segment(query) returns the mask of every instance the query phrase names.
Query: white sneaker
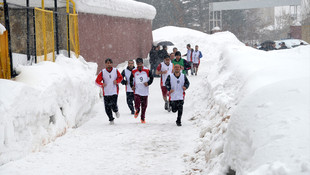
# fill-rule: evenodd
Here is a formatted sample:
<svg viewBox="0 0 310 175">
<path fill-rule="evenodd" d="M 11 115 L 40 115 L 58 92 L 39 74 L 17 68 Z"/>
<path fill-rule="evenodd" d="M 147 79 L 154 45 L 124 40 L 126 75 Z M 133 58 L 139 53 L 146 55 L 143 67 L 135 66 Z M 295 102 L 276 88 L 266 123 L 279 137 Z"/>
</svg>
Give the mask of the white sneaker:
<svg viewBox="0 0 310 175">
<path fill-rule="evenodd" d="M 120 117 L 120 113 L 119 112 L 115 112 L 116 118 L 119 118 Z"/>
<path fill-rule="evenodd" d="M 110 121 L 110 125 L 114 125 L 114 121 Z"/>
</svg>

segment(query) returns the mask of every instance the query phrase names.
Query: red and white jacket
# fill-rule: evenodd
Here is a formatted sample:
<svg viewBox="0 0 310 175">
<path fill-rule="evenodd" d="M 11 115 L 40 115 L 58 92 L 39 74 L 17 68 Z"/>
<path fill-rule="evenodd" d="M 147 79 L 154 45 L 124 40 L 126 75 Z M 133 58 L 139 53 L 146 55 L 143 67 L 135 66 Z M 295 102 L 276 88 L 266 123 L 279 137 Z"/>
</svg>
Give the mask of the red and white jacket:
<svg viewBox="0 0 310 175">
<path fill-rule="evenodd" d="M 140 71 L 136 68 L 132 70 L 132 74 L 130 78 L 130 85 L 135 87 L 134 94 L 136 94 L 142 96 L 148 96 L 149 94 L 149 85 L 151 85 L 153 81 L 153 76 L 148 68 L 144 67 L 142 67 L 144 68 Z M 148 82 L 148 86 L 145 86 L 144 83 Z"/>
<path fill-rule="evenodd" d="M 97 85 L 103 89 L 103 95 L 106 96 L 117 95 L 119 92 L 119 88 L 118 84 L 122 81 L 123 78 L 119 71 L 115 68 L 111 68 L 110 70 L 106 69 L 103 69 L 98 75 L 96 79 L 96 85 Z M 117 84 L 114 84 L 113 81 L 116 80 L 117 82 Z M 103 87 L 103 83 L 107 84 L 105 85 L 107 86 Z"/>
</svg>

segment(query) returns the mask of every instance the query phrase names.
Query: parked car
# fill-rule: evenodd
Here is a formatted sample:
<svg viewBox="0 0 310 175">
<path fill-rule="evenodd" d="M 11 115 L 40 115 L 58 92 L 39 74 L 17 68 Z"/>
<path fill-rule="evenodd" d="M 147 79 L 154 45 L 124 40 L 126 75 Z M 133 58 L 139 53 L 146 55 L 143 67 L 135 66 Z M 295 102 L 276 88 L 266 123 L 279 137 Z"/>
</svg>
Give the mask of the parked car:
<svg viewBox="0 0 310 175">
<path fill-rule="evenodd" d="M 276 48 L 278 49 L 282 46 L 280 46 L 282 42 L 284 42 L 288 49 L 293 48 L 299 46 L 300 46 L 301 42 L 302 43 L 305 45 L 306 45 L 310 44 L 306 42 L 306 41 L 298 39 L 281 39 L 283 40 L 278 40 L 274 41 L 276 44 Z"/>
<path fill-rule="evenodd" d="M 273 44 L 275 44 L 275 42 L 270 40 L 266 40 L 268 41 L 263 41 L 265 42 L 261 43 L 258 49 L 261 50 L 267 51 L 271 50 L 275 50 L 275 47 L 274 49 Z"/>
</svg>

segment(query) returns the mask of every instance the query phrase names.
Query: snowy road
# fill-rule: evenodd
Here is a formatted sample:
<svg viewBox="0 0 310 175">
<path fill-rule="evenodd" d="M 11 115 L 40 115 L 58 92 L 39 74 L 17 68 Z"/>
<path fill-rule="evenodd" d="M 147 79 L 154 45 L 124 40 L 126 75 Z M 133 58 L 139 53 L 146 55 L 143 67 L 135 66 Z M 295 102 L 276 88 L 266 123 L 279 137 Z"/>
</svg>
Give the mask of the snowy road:
<svg viewBox="0 0 310 175">
<path fill-rule="evenodd" d="M 75 174 L 131 174 L 143 174 L 147 175 L 154 174 L 184 174 L 188 165 L 183 160 L 189 158 L 185 155 L 191 155 L 195 146 L 195 140 L 199 136 L 197 127 L 188 120 L 189 107 L 185 100 L 185 106 L 182 123 L 183 127 L 177 127 L 175 123 L 176 117 L 176 113 L 169 113 L 163 109 L 163 102 L 159 85 L 160 78 L 155 78 L 153 83 L 150 88 L 150 93 L 146 117 L 146 124 L 141 124 L 139 118 L 135 119 L 130 113 L 125 100 L 124 86 L 120 87 L 120 93 L 118 101 L 121 117 L 115 120 L 115 125 L 110 126 L 104 110 L 104 104 L 100 103 L 95 107 L 91 114 L 93 118 L 79 128 L 71 130 L 64 136 L 51 143 L 39 152 L 31 154 L 24 158 L 13 162 L 8 163 L 0 167 L 0 174 L 27 174 L 31 175 L 38 174 Z M 191 77 L 195 79 L 199 77 Z"/>
</svg>

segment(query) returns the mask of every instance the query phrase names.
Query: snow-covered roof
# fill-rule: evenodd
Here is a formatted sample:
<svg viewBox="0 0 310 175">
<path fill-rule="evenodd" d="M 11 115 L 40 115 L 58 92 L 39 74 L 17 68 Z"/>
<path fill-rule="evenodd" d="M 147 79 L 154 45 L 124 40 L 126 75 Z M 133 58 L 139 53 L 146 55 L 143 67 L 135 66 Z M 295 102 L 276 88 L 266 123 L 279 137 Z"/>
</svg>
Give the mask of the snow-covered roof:
<svg viewBox="0 0 310 175">
<path fill-rule="evenodd" d="M 76 10 L 79 12 L 108 15 L 109 16 L 115 16 L 129 18 L 138 18 L 153 20 L 156 14 L 156 8 L 151 5 L 144 3 L 131 0 L 79 0 L 74 0 L 76 6 Z M 42 0 L 29 0 L 29 7 L 41 7 Z M 11 0 L 7 3 L 16 4 L 22 6 L 26 6 L 26 1 L 22 0 Z M 47 8 L 54 8 L 54 0 L 45 0 L 43 5 Z M 57 7 L 66 7 L 66 0 L 57 0 Z M 4 0 L 0 0 L 1 3 Z"/>
<path fill-rule="evenodd" d="M 112 0 L 114 1 L 108 0 L 76 0 L 77 11 L 80 12 L 99 14 L 102 14 L 110 16 L 114 16 L 130 18 L 140 18 L 152 20 L 155 18 L 156 13 L 156 9 L 152 6 L 144 3 L 138 2 L 131 0 Z"/>
<path fill-rule="evenodd" d="M 4 31 L 5 33 L 6 29 L 0 22 L 0 35 L 4 34 L 3 33 Z"/>
<path fill-rule="evenodd" d="M 221 30 L 220 27 L 216 26 L 217 27 L 212 28 L 212 31 L 220 31 Z"/>
</svg>

